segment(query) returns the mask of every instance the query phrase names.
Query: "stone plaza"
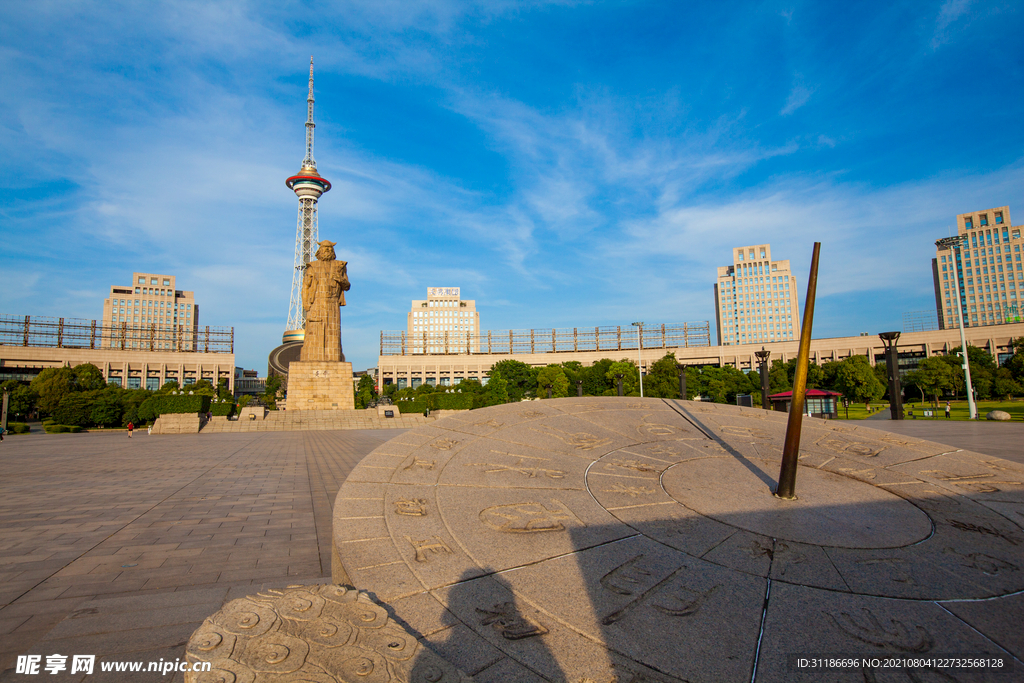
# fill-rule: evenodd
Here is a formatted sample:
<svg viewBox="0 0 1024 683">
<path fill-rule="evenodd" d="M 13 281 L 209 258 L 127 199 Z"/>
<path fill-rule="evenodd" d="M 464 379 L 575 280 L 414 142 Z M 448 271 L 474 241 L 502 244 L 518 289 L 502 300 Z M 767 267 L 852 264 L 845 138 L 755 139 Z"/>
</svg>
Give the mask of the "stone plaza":
<svg viewBox="0 0 1024 683">
<path fill-rule="evenodd" d="M 14 436 L 3 443 L 0 633 L 3 680 L 34 680 L 13 672 L 18 655 L 97 654 L 97 661 L 171 661 L 197 657 L 189 639 L 230 601 L 294 585 L 353 584 L 417 641 L 418 657 L 439 656 L 476 681 L 773 681 L 1020 680 L 1024 648 L 1019 619 L 1024 612 L 1024 458 L 1005 459 L 1024 435 L 1020 424 L 943 425 L 945 445 L 883 430 L 918 431 L 924 424 L 804 420 L 796 502 L 779 501 L 769 494 L 777 475 L 786 415 L 736 407 L 656 399 L 596 398 L 519 403 L 453 415 L 415 429 L 168 435 L 110 433 Z M 1002 657 L 1005 669 L 800 670 L 793 657 L 830 655 L 886 657 Z M 274 680 L 328 680 L 315 671 L 313 642 L 307 660 Z M 158 673 L 97 673 L 97 680 L 156 680 Z M 221 662 L 220 679 L 247 680 L 248 672 Z M 412 680 L 456 680 L 417 673 L 414 660 Z"/>
</svg>

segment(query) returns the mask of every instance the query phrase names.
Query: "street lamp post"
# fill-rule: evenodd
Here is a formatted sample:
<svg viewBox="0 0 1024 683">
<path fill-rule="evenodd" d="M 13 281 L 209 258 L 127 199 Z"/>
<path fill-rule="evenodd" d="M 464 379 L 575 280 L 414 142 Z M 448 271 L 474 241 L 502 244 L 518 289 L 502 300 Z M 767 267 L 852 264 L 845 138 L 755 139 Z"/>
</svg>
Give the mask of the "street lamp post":
<svg viewBox="0 0 1024 683">
<path fill-rule="evenodd" d="M 958 276 L 958 270 L 961 260 L 959 251 L 965 239 L 960 236 L 939 239 L 935 243 L 937 247 L 950 249 L 953 259 L 952 267 L 954 282 L 957 319 L 963 355 L 963 362 L 962 366 L 964 370 L 970 416 L 972 420 L 977 419 L 977 412 L 972 389 L 967 347 L 962 319 L 960 288 Z"/>
<path fill-rule="evenodd" d="M 643 398 L 642 362 L 642 358 L 641 354 L 642 348 L 642 339 L 641 334 L 643 323 L 641 322 L 630 323 L 637 328 L 638 340 L 638 369 L 640 393 L 640 397 Z"/>
<path fill-rule="evenodd" d="M 552 398 L 552 391 L 553 385 L 549 383 L 545 385 L 545 386 L 547 390 L 547 398 L 550 399 Z"/>
<path fill-rule="evenodd" d="M 686 366 L 683 364 L 677 364 L 676 366 L 679 373 L 680 399 L 685 400 L 687 399 L 686 384 Z"/>
<path fill-rule="evenodd" d="M 583 380 L 577 378 L 576 382 L 578 394 L 578 398 L 583 396 L 583 390 L 582 386 L 583 384 Z"/>
<path fill-rule="evenodd" d="M 767 351 L 763 345 L 760 351 L 755 352 L 755 356 L 759 359 L 759 371 L 761 384 L 762 402 L 762 408 L 768 409 L 768 393 L 769 389 L 767 361 L 770 355 L 770 351 Z"/>
<path fill-rule="evenodd" d="M 902 392 L 899 374 L 898 354 L 897 341 L 901 334 L 897 330 L 878 334 L 885 347 L 889 389 L 891 420 L 903 420 Z"/>
<path fill-rule="evenodd" d="M 622 398 L 623 395 L 623 381 L 624 373 L 616 373 L 615 377 L 617 381 L 617 395 Z"/>
</svg>

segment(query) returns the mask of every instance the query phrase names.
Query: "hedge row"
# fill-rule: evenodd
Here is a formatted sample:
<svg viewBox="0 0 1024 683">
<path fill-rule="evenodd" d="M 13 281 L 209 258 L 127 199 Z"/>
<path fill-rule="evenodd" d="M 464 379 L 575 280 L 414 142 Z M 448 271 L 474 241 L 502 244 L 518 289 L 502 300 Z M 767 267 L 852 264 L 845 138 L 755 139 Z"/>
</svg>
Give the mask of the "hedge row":
<svg viewBox="0 0 1024 683">
<path fill-rule="evenodd" d="M 233 401 L 224 401 L 220 402 L 215 402 L 211 404 L 209 411 L 214 416 L 229 416 L 233 414 L 235 409 L 235 405 Z"/>
<path fill-rule="evenodd" d="M 74 425 L 65 425 L 49 424 L 44 426 L 45 431 L 50 434 L 57 433 L 79 433 L 83 430 L 80 426 Z"/>
<path fill-rule="evenodd" d="M 25 423 L 13 422 L 9 422 L 7 428 L 7 432 L 14 434 L 21 434 L 30 432 L 30 426 Z"/>
<path fill-rule="evenodd" d="M 412 401 L 396 401 L 401 413 L 422 413 L 428 409 L 433 410 L 467 410 L 473 408 L 474 395 L 470 393 L 450 393 L 439 392 L 429 394 Z"/>
</svg>

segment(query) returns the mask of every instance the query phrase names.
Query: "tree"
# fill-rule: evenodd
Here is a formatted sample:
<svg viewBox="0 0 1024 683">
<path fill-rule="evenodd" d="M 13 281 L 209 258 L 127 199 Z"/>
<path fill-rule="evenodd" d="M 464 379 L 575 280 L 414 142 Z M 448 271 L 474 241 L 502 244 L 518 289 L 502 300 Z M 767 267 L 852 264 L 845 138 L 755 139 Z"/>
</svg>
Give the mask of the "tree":
<svg viewBox="0 0 1024 683">
<path fill-rule="evenodd" d="M 29 386 L 16 380 L 8 380 L 2 384 L 2 390 L 8 392 L 9 396 L 8 410 L 11 415 L 22 419 L 26 418 L 31 411 L 32 407 L 36 403 L 37 397 Z"/>
<path fill-rule="evenodd" d="M 92 406 L 91 417 L 92 422 L 100 426 L 107 426 L 120 425 L 124 411 L 121 394 L 123 390 L 115 386 L 110 386 L 100 391 Z"/>
<path fill-rule="evenodd" d="M 375 398 L 374 390 L 375 386 L 373 378 L 368 375 L 362 375 L 359 380 L 356 387 L 355 406 L 358 409 L 366 408 Z"/>
<path fill-rule="evenodd" d="M 282 382 L 282 376 L 274 374 L 267 377 L 264 392 L 261 397 L 264 403 L 272 409 L 276 408 L 276 401 L 277 395 L 281 388 Z"/>
<path fill-rule="evenodd" d="M 233 401 L 234 397 L 228 386 L 228 379 L 220 379 L 217 384 L 216 393 L 217 398 L 228 401 Z"/>
<path fill-rule="evenodd" d="M 539 370 L 537 377 L 538 395 L 542 398 L 547 398 L 547 385 L 552 385 L 551 390 L 551 398 L 559 398 L 568 396 L 569 380 L 565 372 L 562 367 L 556 364 L 551 364 Z"/>
<path fill-rule="evenodd" d="M 530 366 L 520 361 L 510 360 L 496 362 L 491 368 L 491 372 L 498 371 L 507 384 L 508 395 L 511 402 L 521 401 L 524 397 L 533 395 L 537 387 L 537 372 Z"/>
<path fill-rule="evenodd" d="M 86 363 L 73 367 L 76 378 L 75 385 L 75 389 L 79 391 L 85 391 L 98 390 L 104 388 L 107 384 L 103 377 L 102 372 L 93 364 Z"/>
<path fill-rule="evenodd" d="M 620 361 L 611 363 L 606 373 L 606 378 L 612 382 L 613 389 L 609 389 L 605 391 L 605 395 L 618 395 L 618 381 L 617 374 L 622 374 L 623 390 L 623 396 L 639 396 L 639 376 L 637 367 L 632 361 L 624 359 Z"/>
<path fill-rule="evenodd" d="M 74 392 L 76 388 L 77 376 L 72 368 L 66 367 L 48 368 L 41 371 L 31 382 L 30 386 L 34 393 L 38 396 L 37 407 L 46 414 L 53 414 L 62 399 Z"/>
<path fill-rule="evenodd" d="M 769 394 L 774 394 L 789 391 L 792 387 L 788 371 L 788 363 L 784 362 L 780 359 L 776 359 L 771 362 L 769 369 Z"/>
<path fill-rule="evenodd" d="M 178 391 L 180 388 L 179 383 L 175 380 L 169 380 L 162 385 L 159 390 L 160 393 L 169 393 L 173 391 Z"/>
<path fill-rule="evenodd" d="M 187 387 L 189 393 L 197 395 L 205 395 L 213 397 L 217 395 L 212 383 L 206 379 L 200 379 L 199 381 Z"/>
<path fill-rule="evenodd" d="M 93 403 L 99 392 L 72 392 L 62 398 L 53 413 L 53 417 L 58 424 L 69 425 L 75 425 L 85 427 L 92 424 L 92 415 Z"/>
<path fill-rule="evenodd" d="M 644 379 L 644 390 L 645 396 L 663 398 L 679 398 L 679 373 L 677 367 L 677 360 L 674 353 L 670 353 L 655 362 L 650 366 L 648 374 Z"/>
<path fill-rule="evenodd" d="M 923 358 L 919 363 L 917 369 L 907 374 L 906 380 L 908 384 L 915 385 L 921 393 L 921 399 L 924 403 L 926 394 L 931 395 L 934 403 L 937 403 L 939 394 L 944 390 L 953 388 L 953 369 L 939 357 Z"/>
<path fill-rule="evenodd" d="M 486 388 L 486 405 L 494 405 L 508 403 L 510 399 L 507 387 L 507 383 L 499 370 L 492 368 L 489 374 L 489 379 Z"/>
<path fill-rule="evenodd" d="M 598 361 L 588 368 L 585 368 L 582 374 L 583 384 L 583 393 L 587 396 L 597 396 L 606 395 L 607 391 L 614 388 L 614 380 L 609 380 L 607 374 L 609 369 L 614 362 L 610 359 L 605 358 Z M 614 390 L 608 395 L 615 395 Z"/>
<path fill-rule="evenodd" d="M 839 367 L 834 369 L 834 389 L 844 395 L 849 401 L 869 405 L 871 401 L 879 399 L 885 393 L 885 387 L 879 379 L 866 356 L 855 355 L 849 357 L 838 363 Z"/>
<path fill-rule="evenodd" d="M 1012 372 L 1005 366 L 996 370 L 993 382 L 993 392 L 994 396 L 1002 398 L 1003 396 L 1008 402 L 1015 395 L 1019 395 L 1024 392 L 1024 388 L 1013 377 Z"/>
</svg>

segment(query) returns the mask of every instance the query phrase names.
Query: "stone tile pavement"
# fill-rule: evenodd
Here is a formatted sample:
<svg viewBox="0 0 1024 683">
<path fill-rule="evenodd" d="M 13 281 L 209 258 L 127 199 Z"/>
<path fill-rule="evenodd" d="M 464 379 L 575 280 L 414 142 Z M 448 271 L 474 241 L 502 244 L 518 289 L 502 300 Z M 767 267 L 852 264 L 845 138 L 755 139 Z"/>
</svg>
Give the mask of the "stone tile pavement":
<svg viewBox="0 0 1024 683">
<path fill-rule="evenodd" d="M 89 680 L 172 680 L 157 673 L 100 674 L 99 662 L 112 660 L 171 661 L 181 657 L 189 634 L 227 600 L 257 592 L 260 588 L 330 580 L 331 505 L 348 472 L 367 452 L 405 430 L 242 433 L 153 436 L 138 432 L 130 441 L 123 432 L 70 435 L 17 435 L 0 445 L 0 681 L 37 679 L 13 673 L 18 654 L 52 655 L 97 654 L 97 671 Z M 72 678 L 66 671 L 53 680 Z"/>
<path fill-rule="evenodd" d="M 1020 422 L 964 421 L 923 419 L 919 420 L 908 419 L 897 421 L 886 418 L 882 420 L 863 421 L 864 426 L 943 443 L 1024 464 L 1024 423 Z M 856 421 L 838 421 L 843 424 L 860 424 Z"/>
</svg>

